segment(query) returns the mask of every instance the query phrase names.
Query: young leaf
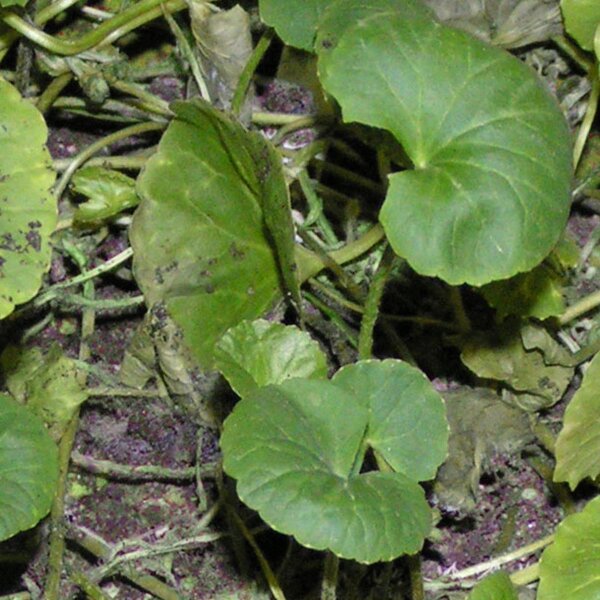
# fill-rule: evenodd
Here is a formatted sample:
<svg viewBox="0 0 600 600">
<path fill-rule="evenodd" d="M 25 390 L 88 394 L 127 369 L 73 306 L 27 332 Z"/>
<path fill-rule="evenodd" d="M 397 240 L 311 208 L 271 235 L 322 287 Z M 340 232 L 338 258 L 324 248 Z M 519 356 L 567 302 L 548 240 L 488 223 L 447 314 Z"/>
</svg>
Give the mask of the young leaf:
<svg viewBox="0 0 600 600">
<path fill-rule="evenodd" d="M 539 573 L 540 579 L 536 600 L 593 600 L 600 597 L 600 540 L 600 497 L 596 497 L 588 503 L 581 512 L 567 516 L 558 526 L 553 543 L 545 549 L 540 560 Z"/>
<path fill-rule="evenodd" d="M 47 130 L 43 117 L 32 104 L 22 98 L 14 87 L 0 78 L 0 320 L 14 311 L 15 305 L 30 300 L 38 291 L 43 275 L 48 269 L 51 253 L 49 238 L 55 227 L 57 219 L 57 207 L 50 190 L 55 178 L 46 146 Z"/>
<path fill-rule="evenodd" d="M 53 499 L 58 478 L 58 449 L 46 431 L 41 419 L 6 395 L 0 393 L 0 507 L 0 541 L 11 537 L 20 531 L 29 529 L 48 513 Z"/>
<path fill-rule="evenodd" d="M 355 121 L 389 130 L 403 146 L 414 165 L 414 169 L 392 174 L 387 196 L 379 216 L 393 249 L 421 274 L 437 276 L 454 285 L 465 282 L 480 285 L 530 270 L 548 254 L 564 228 L 570 204 L 571 158 L 569 130 L 555 100 L 527 66 L 505 52 L 416 14 L 409 18 L 389 11 L 364 18 L 344 31 L 335 49 L 319 58 L 323 87 L 339 101 L 346 121 Z"/>
<path fill-rule="evenodd" d="M 90 199 L 78 206 L 74 218 L 77 223 L 87 223 L 100 221 L 117 215 L 124 210 L 135 207 L 139 202 L 135 189 L 135 180 L 117 171 L 100 167 L 86 167 L 76 172 L 73 178 L 73 187 L 76 192 Z"/>
<path fill-rule="evenodd" d="M 499 571 L 490 575 L 477 584 L 466 600 L 518 600 L 518 595 L 507 573 L 503 571 Z"/>
<path fill-rule="evenodd" d="M 600 423 L 597 418 L 600 413 L 600 354 L 597 354 L 590 363 L 583 379 L 581 386 L 576 392 L 566 409 L 563 422 L 563 427 L 558 436 L 556 444 L 556 466 L 554 474 L 554 481 L 566 481 L 573 490 L 585 477 L 596 478 L 600 473 Z"/>
<path fill-rule="evenodd" d="M 259 167 L 282 178 L 281 163 L 270 163 L 272 155 L 267 151 L 259 153 L 269 143 L 257 134 L 249 134 L 238 124 L 204 102 L 177 102 L 172 106 L 177 116 L 161 139 L 158 152 L 150 160 L 138 181 L 138 192 L 143 199 L 134 216 L 131 232 L 131 242 L 134 249 L 134 271 L 136 278 L 150 305 L 165 300 L 168 311 L 183 330 L 186 340 L 197 360 L 205 367 L 212 366 L 214 345 L 226 330 L 243 320 L 259 317 L 281 293 L 277 260 L 266 236 L 261 201 L 263 190 Z"/>
<path fill-rule="evenodd" d="M 449 432 L 444 401 L 420 370 L 398 360 L 369 360 L 342 367 L 331 381 L 336 385 L 353 392 L 369 410 L 370 416 L 365 442 L 387 462 L 395 471 L 400 472 L 417 481 L 429 480 L 434 477 L 438 467 L 446 458 Z"/>
<path fill-rule="evenodd" d="M 329 381 L 296 379 L 258 389 L 240 401 L 225 422 L 221 440 L 225 471 L 237 480 L 239 497 L 277 531 L 293 535 L 303 545 L 317 549 L 328 549 L 339 556 L 367 563 L 391 559 L 402 554 L 419 551 L 431 525 L 431 515 L 421 487 L 402 473 L 384 472 L 359 473 L 364 451 L 363 439 L 369 423 L 369 409 L 352 392 Z"/>
<path fill-rule="evenodd" d="M 220 339 L 215 348 L 215 366 L 225 377 L 233 389 L 240 397 L 244 397 L 259 387 L 283 382 L 287 379 L 298 377 L 309 378 L 325 378 L 327 374 L 326 358 L 316 342 L 306 333 L 293 326 L 285 326 L 279 323 L 273 323 L 263 320 L 257 320 L 252 322 L 244 321 L 231 329 Z"/>
<path fill-rule="evenodd" d="M 593 51 L 594 37 L 596 29 L 600 23 L 600 3 L 596 0 L 562 0 L 561 5 L 566 31 L 584 50 Z"/>
</svg>

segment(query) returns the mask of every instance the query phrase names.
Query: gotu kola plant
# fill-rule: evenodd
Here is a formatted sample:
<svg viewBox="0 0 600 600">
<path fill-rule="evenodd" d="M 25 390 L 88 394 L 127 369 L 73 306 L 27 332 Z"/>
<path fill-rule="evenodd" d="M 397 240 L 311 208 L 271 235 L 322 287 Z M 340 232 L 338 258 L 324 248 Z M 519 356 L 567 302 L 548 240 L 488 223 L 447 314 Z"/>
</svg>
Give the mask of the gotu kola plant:
<svg viewBox="0 0 600 600">
<path fill-rule="evenodd" d="M 569 131 L 556 103 L 535 75 L 518 60 L 463 33 L 438 24 L 419 1 L 385 0 L 374 5 L 356 0 L 296 2 L 265 0 L 260 4 L 262 18 L 287 42 L 318 54 L 319 76 L 324 89 L 339 103 L 344 120 L 387 130 L 409 158 L 408 168 L 392 174 L 379 219 L 391 248 L 419 274 L 441 278 L 450 284 L 481 286 L 532 270 L 546 257 L 558 240 L 568 215 L 571 166 Z M 441 402 L 416 371 L 400 362 L 366 362 L 343 368 L 331 381 L 298 379 L 257 387 L 246 394 L 225 424 L 222 443 L 226 471 L 238 480 L 239 495 L 277 529 L 294 534 L 303 544 L 367 562 L 418 551 L 432 521 L 418 481 L 432 478 L 445 453 L 446 429 Z M 259 316 L 287 291 L 297 298 L 298 285 L 325 266 L 317 256 L 294 243 L 288 193 L 280 159 L 270 143 L 204 102 L 194 101 L 173 104 L 175 117 L 139 179 L 137 188 L 142 200 L 131 229 L 135 275 L 150 305 L 163 302 L 181 327 L 193 353 L 204 367 L 215 366 L 215 347 L 230 327 Z M 359 242 L 337 251 L 336 260 L 343 263 L 370 249 L 382 236 L 377 225 Z M 372 451 L 382 472 L 362 472 L 366 450 Z M 389 432 L 383 414 L 393 414 L 403 407 Z M 405 461 L 406 455 L 427 458 L 423 465 Z M 407 430 L 417 432 L 418 443 L 404 439 Z M 429 406 L 420 419 L 416 412 L 422 402 Z"/>
</svg>

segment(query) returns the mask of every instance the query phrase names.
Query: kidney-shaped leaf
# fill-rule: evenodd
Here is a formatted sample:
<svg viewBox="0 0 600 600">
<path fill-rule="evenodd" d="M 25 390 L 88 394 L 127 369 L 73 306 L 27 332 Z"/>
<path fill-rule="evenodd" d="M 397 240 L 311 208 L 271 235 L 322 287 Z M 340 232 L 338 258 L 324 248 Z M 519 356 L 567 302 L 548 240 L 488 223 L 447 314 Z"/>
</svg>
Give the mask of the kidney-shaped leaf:
<svg viewBox="0 0 600 600">
<path fill-rule="evenodd" d="M 333 379 L 334 383 L 354 393 L 369 410 L 370 416 L 366 441 L 392 468 L 417 481 L 432 479 L 447 453 L 449 430 L 444 402 L 421 371 L 399 360 L 369 360 L 346 366 L 336 373 Z"/>
<path fill-rule="evenodd" d="M 600 423 L 598 419 L 600 412 L 600 354 L 596 354 L 584 375 L 581 387 L 577 390 L 566 409 L 564 416 L 563 427 L 558 436 L 556 444 L 556 467 L 554 475 L 554 481 L 566 481 L 573 490 L 585 477 L 596 478 L 600 473 Z"/>
<path fill-rule="evenodd" d="M 558 105 L 529 68 L 500 49 L 491 47 L 463 32 L 445 27 L 415 12 L 411 18 L 388 11 L 361 20 L 344 32 L 333 51 L 321 54 L 319 64 L 323 86 L 339 101 L 346 121 L 355 121 L 389 130 L 403 146 L 414 165 L 414 169 L 392 174 L 387 196 L 379 217 L 392 246 L 418 273 L 440 277 L 453 284 L 468 283 L 479 285 L 534 268 L 550 251 L 564 227 L 570 204 L 571 157 L 569 132 Z"/>
<path fill-rule="evenodd" d="M 293 326 L 289 326 L 260 319 L 252 322 L 244 321 L 227 332 L 215 346 L 215 364 L 238 395 L 242 397 L 261 386 L 280 383 L 291 378 L 324 378 L 328 375 L 326 358 L 316 342 L 305 332 Z"/>
<path fill-rule="evenodd" d="M 187 342 L 196 359 L 206 368 L 212 365 L 214 345 L 226 330 L 243 320 L 256 318 L 270 306 L 280 292 L 277 262 L 266 236 L 261 201 L 263 178 L 282 176 L 281 165 L 270 162 L 271 153 L 265 151 L 266 141 L 260 135 L 248 133 L 239 125 L 204 102 L 175 103 L 173 109 L 177 116 L 161 139 L 158 152 L 149 161 L 138 182 L 138 191 L 142 200 L 134 216 L 131 232 L 131 241 L 134 251 L 134 274 L 150 305 L 164 301 L 172 317 L 182 329 Z"/>
<path fill-rule="evenodd" d="M 328 549 L 339 556 L 367 563 L 391 559 L 402 554 L 419 551 L 431 525 L 431 515 L 421 486 L 401 473 L 359 472 L 364 450 L 364 437 L 368 424 L 369 412 L 363 403 L 348 390 L 325 380 L 296 379 L 260 389 L 241 400 L 225 422 L 221 440 L 225 471 L 236 480 L 239 497 L 277 531 L 292 535 L 303 545 L 317 549 Z"/>
<path fill-rule="evenodd" d="M 600 529 L 600 497 L 596 497 L 579 513 L 567 516 L 558 526 L 553 543 L 542 554 L 539 570 L 540 581 L 536 598 L 540 600 L 597 600 L 600 596 Z"/>
<path fill-rule="evenodd" d="M 6 539 L 35 525 L 49 510 L 53 499 L 58 477 L 58 452 L 56 446 L 45 429 L 41 419 L 6 395 L 0 394 L 0 540 Z"/>
<path fill-rule="evenodd" d="M 36 294 L 41 284 L 42 277 L 49 265 L 50 251 L 49 238 L 55 227 L 57 218 L 57 207 L 50 190 L 55 178 L 49 154 L 46 147 L 47 129 L 42 116 L 32 104 L 23 99 L 14 87 L 0 78 L 0 319 L 10 314 L 16 304 L 26 302 Z"/>
</svg>

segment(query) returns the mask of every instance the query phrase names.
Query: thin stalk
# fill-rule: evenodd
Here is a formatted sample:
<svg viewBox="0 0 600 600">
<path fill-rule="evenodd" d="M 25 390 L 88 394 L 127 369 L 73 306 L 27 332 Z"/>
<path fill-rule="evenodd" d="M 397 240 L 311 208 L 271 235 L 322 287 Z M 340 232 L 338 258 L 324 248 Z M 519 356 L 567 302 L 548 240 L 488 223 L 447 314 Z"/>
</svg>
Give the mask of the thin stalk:
<svg viewBox="0 0 600 600">
<path fill-rule="evenodd" d="M 66 72 L 54 78 L 37 100 L 36 105 L 37 109 L 44 115 L 51 107 L 65 87 L 72 81 L 74 75 L 70 72 Z"/>
<path fill-rule="evenodd" d="M 343 320 L 339 315 L 338 312 L 333 310 L 317 297 L 309 292 L 303 292 L 304 298 L 326 315 L 337 328 L 341 331 L 348 342 L 355 350 L 358 346 L 358 341 L 354 332 Z M 307 316 L 306 319 L 310 325 L 310 321 Z"/>
<path fill-rule="evenodd" d="M 321 600 L 336 600 L 336 593 L 339 571 L 339 558 L 331 552 L 326 552 L 324 560 L 323 577 L 322 582 L 321 597 L 320 595 Z"/>
<path fill-rule="evenodd" d="M 421 558 L 419 554 L 409 555 L 406 558 L 408 568 L 411 587 L 411 600 L 425 600 L 425 595 L 421 564 Z"/>
<path fill-rule="evenodd" d="M 163 117 L 170 118 L 174 115 L 169 108 L 169 104 L 160 98 L 146 91 L 141 85 L 110 78 L 106 77 L 109 86 L 119 91 L 130 95 L 140 100 L 140 104 L 136 103 L 139 109 L 162 116 Z"/>
<path fill-rule="evenodd" d="M 299 118 L 297 114 L 257 111 L 252 113 L 252 122 L 257 125 L 268 126 L 279 126 L 292 123 Z"/>
<path fill-rule="evenodd" d="M 0 20 L 35 44 L 55 54 L 66 56 L 73 56 L 99 45 L 107 45 L 145 23 L 161 16 L 163 8 L 170 12 L 174 12 L 185 9 L 188 4 L 183 0 L 137 0 L 132 6 L 75 40 L 64 40 L 47 34 L 29 23 L 10 10 L 0 10 Z"/>
<path fill-rule="evenodd" d="M 588 72 L 593 66 L 593 61 L 590 60 L 582 50 L 570 42 L 565 36 L 558 35 L 551 38 L 556 45 L 584 71 Z"/>
<path fill-rule="evenodd" d="M 274 30 L 270 28 L 264 32 L 249 58 L 240 76 L 232 100 L 231 107 L 231 111 L 235 116 L 239 116 L 252 78 L 257 67 L 269 47 L 274 36 Z"/>
<path fill-rule="evenodd" d="M 391 272 L 395 256 L 391 249 L 388 245 L 385 250 L 381 261 L 371 283 L 364 307 L 364 312 L 359 333 L 358 348 L 359 360 L 364 360 L 372 357 L 374 328 L 379 315 L 379 309 L 386 283 Z"/>
<path fill-rule="evenodd" d="M 385 186 L 380 183 L 367 178 L 355 172 L 330 162 L 315 157 L 315 161 L 323 168 L 323 170 L 341 178 L 346 182 L 352 184 L 381 196 L 385 193 Z"/>
<path fill-rule="evenodd" d="M 282 126 L 271 141 L 276 146 L 282 143 L 285 138 L 290 134 L 301 129 L 313 128 L 324 120 L 314 115 L 306 115 L 299 117 L 294 121 Z"/>
<path fill-rule="evenodd" d="M 324 216 L 323 207 L 323 203 L 319 196 L 315 193 L 312 183 L 305 169 L 302 169 L 298 175 L 298 181 L 309 206 L 309 213 L 303 226 L 304 229 L 315 223 L 317 224 L 325 239 L 326 243 L 332 245 L 339 242 L 328 219 Z"/>
<path fill-rule="evenodd" d="M 131 136 L 153 131 L 163 130 L 167 125 L 163 123 L 158 123 L 148 122 L 130 126 L 104 137 L 92 144 L 80 153 L 63 173 L 54 190 L 55 198 L 59 199 L 66 188 L 72 176 L 79 167 L 91 157 L 102 149 L 116 142 Z"/>
<path fill-rule="evenodd" d="M 112 169 L 138 171 L 145 165 L 150 156 L 146 154 L 141 155 L 111 156 L 93 158 L 87 161 L 87 166 L 99 166 Z M 74 159 L 57 159 L 53 161 L 53 169 L 58 172 L 64 172 L 69 166 Z M 157 150 L 154 147 L 154 152 Z"/>
<path fill-rule="evenodd" d="M 72 305 L 89 308 L 93 308 L 97 311 L 102 310 L 120 310 L 132 307 L 136 307 L 144 304 L 144 296 L 140 295 L 118 299 L 90 299 L 80 295 L 74 294 L 65 294 L 63 295 L 58 295 L 57 299 L 59 303 L 63 303 L 68 306 Z"/>
<path fill-rule="evenodd" d="M 574 169 L 576 170 L 580 160 L 584 147 L 589 135 L 597 110 L 600 93 L 600 78 L 598 72 L 598 68 L 595 63 L 588 72 L 591 84 L 591 91 L 584 117 L 578 131 L 573 150 L 573 159 Z"/>
<path fill-rule="evenodd" d="M 76 572 L 70 575 L 71 581 L 85 593 L 86 597 L 90 600 L 110 600 L 110 598 L 104 594 L 101 588 L 90 580 L 83 572 Z"/>
<path fill-rule="evenodd" d="M 452 305 L 456 321 L 458 328 L 461 333 L 465 333 L 471 330 L 471 324 L 465 309 L 460 288 L 452 285 L 449 289 L 450 300 Z"/>
<path fill-rule="evenodd" d="M 576 319 L 586 313 L 600 306 L 600 289 L 599 291 L 594 292 L 583 298 L 576 303 L 568 307 L 563 314 L 558 317 L 557 321 L 560 326 L 564 326 L 571 321 Z"/>
</svg>

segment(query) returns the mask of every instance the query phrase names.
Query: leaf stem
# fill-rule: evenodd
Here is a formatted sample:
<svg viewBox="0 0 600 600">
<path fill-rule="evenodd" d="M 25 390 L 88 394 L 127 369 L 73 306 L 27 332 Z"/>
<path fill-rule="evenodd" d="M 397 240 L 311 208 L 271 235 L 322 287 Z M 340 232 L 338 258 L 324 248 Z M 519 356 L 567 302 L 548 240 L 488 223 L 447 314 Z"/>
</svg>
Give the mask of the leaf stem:
<svg viewBox="0 0 600 600">
<path fill-rule="evenodd" d="M 339 571 L 339 559 L 334 553 L 327 551 L 324 559 L 324 563 L 321 596 L 321 600 L 336 600 L 336 593 Z"/>
<path fill-rule="evenodd" d="M 107 45 L 138 27 L 161 16 L 163 8 L 170 12 L 175 12 L 185 9 L 187 5 L 184 0 L 140 0 L 121 13 L 104 22 L 91 31 L 83 35 L 78 40 L 64 40 L 47 34 L 29 23 L 10 10 L 0 9 L 0 20 L 35 44 L 55 54 L 66 56 L 72 56 L 90 49 L 100 44 Z"/>
<path fill-rule="evenodd" d="M 70 72 L 66 72 L 54 78 L 39 97 L 36 103 L 37 109 L 44 115 L 51 107 L 65 87 L 72 81 L 74 75 Z"/>
<path fill-rule="evenodd" d="M 573 162 L 575 171 L 578 165 L 586 142 L 596 114 L 600 95 L 600 78 L 598 72 L 598 68 L 595 63 L 587 73 L 591 83 L 591 91 L 584 117 L 578 131 L 573 150 Z"/>
<path fill-rule="evenodd" d="M 270 28 L 264 32 L 249 58 L 240 76 L 232 99 L 231 108 L 231 112 L 237 117 L 239 116 L 252 78 L 257 67 L 269 47 L 274 36 L 274 30 Z"/>
<path fill-rule="evenodd" d="M 576 303 L 568 307 L 563 314 L 558 317 L 557 321 L 560 326 L 563 326 L 575 319 L 597 307 L 600 306 L 600 289 L 583 298 Z"/>
<path fill-rule="evenodd" d="M 379 316 L 379 309 L 384 290 L 394 262 L 395 255 L 388 245 L 384 251 L 383 256 L 371 283 L 367 297 L 364 306 L 364 311 L 359 332 L 358 347 L 359 360 L 364 360 L 372 357 L 373 345 L 373 336 L 375 325 Z"/>
</svg>

